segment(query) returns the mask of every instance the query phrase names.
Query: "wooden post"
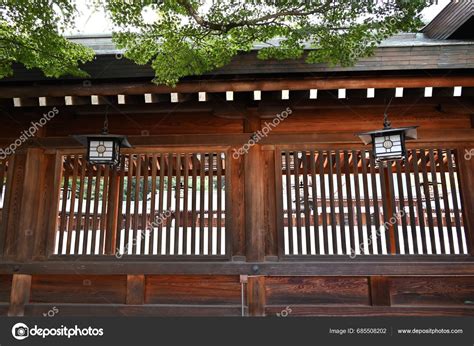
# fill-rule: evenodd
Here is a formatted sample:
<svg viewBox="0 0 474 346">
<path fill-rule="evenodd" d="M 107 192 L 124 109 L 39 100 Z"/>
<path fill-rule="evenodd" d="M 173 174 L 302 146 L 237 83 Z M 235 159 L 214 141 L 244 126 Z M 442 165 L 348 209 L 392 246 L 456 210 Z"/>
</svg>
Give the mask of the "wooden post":
<svg viewBox="0 0 474 346">
<path fill-rule="evenodd" d="M 47 167 L 45 157 L 42 149 L 34 148 L 29 148 L 24 151 L 15 154 L 15 164 L 13 168 L 13 178 L 11 196 L 11 201 L 7 223 L 7 235 L 5 247 L 5 251 L 6 257 L 20 261 L 26 261 L 32 258 L 36 237 L 41 237 L 40 232 L 40 228 L 41 222 L 39 222 L 41 205 L 41 198 L 42 190 Z"/>
<path fill-rule="evenodd" d="M 53 253 L 54 247 L 58 215 L 58 211 L 62 165 L 62 156 L 59 154 L 52 154 L 43 156 L 41 161 L 39 174 L 40 178 L 39 182 L 39 196 L 40 202 L 38 206 L 37 231 L 35 239 L 33 254 L 33 259 L 44 259 L 48 256 Z"/>
<path fill-rule="evenodd" d="M 373 306 L 390 306 L 391 304 L 390 289 L 390 285 L 389 278 L 380 276 L 369 277 L 369 288 L 371 304 Z"/>
<path fill-rule="evenodd" d="M 262 173 L 266 178 L 264 182 L 264 215 L 265 243 L 265 257 L 267 260 L 278 261 L 278 239 L 277 218 L 277 199 L 282 197 L 276 195 L 276 188 L 277 180 L 281 185 L 281 167 L 279 167 L 279 173 L 275 168 L 275 149 L 273 145 L 273 150 L 263 150 L 264 166 L 264 170 Z M 280 174 L 280 179 L 278 180 L 277 174 Z"/>
<path fill-rule="evenodd" d="M 461 191 L 462 207 L 466 232 L 467 244 L 469 253 L 474 257 L 474 157 L 470 156 L 471 150 L 474 150 L 474 143 L 469 147 L 464 147 L 458 148 L 457 162 L 458 166 L 460 190 Z"/>
<path fill-rule="evenodd" d="M 263 154 L 260 145 L 257 144 L 250 148 L 248 152 L 245 156 L 245 214 L 246 236 L 246 255 L 248 261 L 263 261 L 265 256 L 265 235 L 264 212 L 265 208 L 264 187 L 265 181 L 264 171 L 265 167 Z"/>
<path fill-rule="evenodd" d="M 225 205 L 227 210 L 226 217 L 226 229 L 230 229 L 231 247 L 228 248 L 232 255 L 233 259 L 238 259 L 245 260 L 245 245 L 246 241 L 245 236 L 245 220 L 244 197 L 244 157 L 238 154 L 239 147 L 231 149 L 228 153 L 225 173 L 227 182 L 229 182 L 229 187 L 230 191 L 226 193 L 226 201 Z"/>
<path fill-rule="evenodd" d="M 24 316 L 25 305 L 29 302 L 30 296 L 32 275 L 14 274 L 13 277 L 11 290 L 10 301 L 10 305 L 8 313 L 8 316 Z"/>
<path fill-rule="evenodd" d="M 265 316 L 265 306 L 266 302 L 265 295 L 265 276 L 248 276 L 247 292 L 248 300 L 249 316 Z"/>
<path fill-rule="evenodd" d="M 145 275 L 127 275 L 127 289 L 126 304 L 135 305 L 140 305 L 144 304 L 145 282 Z"/>
</svg>

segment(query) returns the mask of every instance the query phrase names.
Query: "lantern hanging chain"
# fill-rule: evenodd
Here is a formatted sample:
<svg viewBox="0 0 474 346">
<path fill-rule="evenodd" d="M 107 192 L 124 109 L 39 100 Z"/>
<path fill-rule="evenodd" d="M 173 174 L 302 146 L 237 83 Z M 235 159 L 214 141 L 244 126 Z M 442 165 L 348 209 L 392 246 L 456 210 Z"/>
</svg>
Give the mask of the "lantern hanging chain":
<svg viewBox="0 0 474 346">
<path fill-rule="evenodd" d="M 386 107 L 384 113 L 384 129 L 388 129 L 391 128 L 391 123 L 388 119 L 388 112 L 387 114 L 388 109 L 390 106 L 393 99 L 393 97 L 391 97 L 389 102 Z"/>
<path fill-rule="evenodd" d="M 104 122 L 102 133 L 102 134 L 107 135 L 109 133 L 108 126 L 108 105 L 106 105 L 106 109 L 105 113 Z"/>
</svg>

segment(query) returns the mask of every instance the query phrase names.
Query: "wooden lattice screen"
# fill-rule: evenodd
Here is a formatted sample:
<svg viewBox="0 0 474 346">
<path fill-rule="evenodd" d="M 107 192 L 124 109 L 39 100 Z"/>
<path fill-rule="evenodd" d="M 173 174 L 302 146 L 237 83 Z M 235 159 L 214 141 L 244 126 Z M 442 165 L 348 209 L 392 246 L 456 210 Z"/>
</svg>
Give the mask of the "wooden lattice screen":
<svg viewBox="0 0 474 346">
<path fill-rule="evenodd" d="M 123 155 L 120 167 L 114 170 L 106 166 L 88 164 L 82 155 L 63 156 L 63 177 L 56 241 L 54 253 L 62 255 L 104 255 L 111 246 L 117 258 L 124 255 L 211 256 L 227 256 L 225 207 L 226 193 L 226 153 L 222 151 L 196 153 L 166 153 L 132 154 Z M 112 192 L 115 187 L 116 193 Z"/>
<path fill-rule="evenodd" d="M 279 222 L 283 240 L 282 255 L 373 255 L 388 254 L 411 255 L 453 255 L 468 254 L 463 218 L 455 151 L 441 149 L 409 150 L 407 162 L 390 161 L 387 168 L 377 167 L 370 151 L 348 150 L 293 150 L 281 151 L 281 181 Z"/>
</svg>

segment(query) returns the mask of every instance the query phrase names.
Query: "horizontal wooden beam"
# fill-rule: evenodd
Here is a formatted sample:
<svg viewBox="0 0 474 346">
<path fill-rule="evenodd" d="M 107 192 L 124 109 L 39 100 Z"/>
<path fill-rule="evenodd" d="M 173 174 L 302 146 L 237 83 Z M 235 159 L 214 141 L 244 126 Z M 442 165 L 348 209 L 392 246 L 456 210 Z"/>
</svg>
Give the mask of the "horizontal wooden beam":
<svg viewBox="0 0 474 346">
<path fill-rule="evenodd" d="M 397 316 L 425 316 L 429 317 L 438 316 L 474 316 L 474 308 L 469 306 L 463 307 L 398 307 L 364 306 L 329 306 L 307 305 L 291 305 L 291 312 L 288 316 L 339 316 L 341 317 L 346 316 Z M 266 316 L 277 316 L 288 307 L 280 304 L 279 305 L 267 306 L 265 310 Z"/>
<path fill-rule="evenodd" d="M 127 95 L 151 93 L 157 94 L 170 93 L 191 93 L 206 92 L 210 93 L 231 91 L 238 92 L 253 92 L 254 90 L 267 91 L 296 90 L 307 90 L 314 89 L 323 90 L 376 88 L 394 88 L 399 87 L 408 88 L 437 87 L 452 87 L 457 86 L 474 87 L 474 76 L 397 76 L 375 77 L 357 77 L 350 76 L 333 78 L 319 77 L 292 79 L 288 78 L 258 79 L 231 81 L 215 81 L 205 80 L 181 82 L 174 88 L 163 85 L 156 85 L 150 82 L 144 83 L 111 83 L 95 84 L 85 87 L 82 83 L 61 85 L 13 86 L 0 86 L 0 98 L 14 98 L 81 96 L 98 95 L 102 96 L 113 95 Z"/>
<path fill-rule="evenodd" d="M 220 305 L 211 306 L 195 305 L 173 305 L 169 304 L 157 305 L 153 304 L 141 305 L 107 304 L 53 304 L 60 312 L 61 316 L 130 316 L 138 316 L 142 317 L 151 316 L 165 316 L 167 317 L 180 316 L 198 317 L 203 316 L 241 316 L 241 306 L 231 305 Z M 38 304 L 27 304 L 25 307 L 25 316 L 41 316 L 51 308 L 52 304 L 36 303 Z"/>
<path fill-rule="evenodd" d="M 58 261 L 19 263 L 12 262 L 0 264 L 0 274 L 20 273 L 25 274 L 71 274 L 106 275 L 127 274 L 131 275 L 164 274 L 201 274 L 205 275 L 211 273 L 215 275 L 291 275 L 330 276 L 369 276 L 373 275 L 392 276 L 474 276 L 474 258 L 465 256 L 458 259 L 454 257 L 430 259 L 425 256 L 412 256 L 405 258 L 382 259 L 378 258 L 346 260 L 335 258 L 324 260 L 290 262 L 286 261 L 273 262 L 182 262 L 139 260 L 123 260 L 117 261 L 114 256 L 108 260 Z"/>
<path fill-rule="evenodd" d="M 236 133 L 223 135 L 219 134 L 166 135 L 138 136 L 129 136 L 128 139 L 134 148 L 122 150 L 124 153 L 131 152 L 138 148 L 143 149 L 147 147 L 156 147 L 163 146 L 167 147 L 190 146 L 241 146 L 247 143 L 250 139 L 249 134 Z M 305 133 L 283 134 L 274 133 L 262 138 L 259 144 L 266 145 L 279 145 L 328 144 L 349 145 L 354 149 L 358 146 L 362 147 L 362 143 L 354 132 L 336 132 L 334 133 Z M 451 129 L 447 130 L 439 129 L 426 129 L 420 128 L 418 132 L 418 139 L 414 141 L 409 141 L 407 146 L 418 144 L 453 143 L 470 143 L 474 142 L 474 129 Z M 51 149 L 82 148 L 81 144 L 71 137 L 43 137 L 28 141 L 28 147 L 38 147 L 46 149 Z M 13 142 L 16 138 L 1 138 L 0 145 L 6 146 Z"/>
</svg>

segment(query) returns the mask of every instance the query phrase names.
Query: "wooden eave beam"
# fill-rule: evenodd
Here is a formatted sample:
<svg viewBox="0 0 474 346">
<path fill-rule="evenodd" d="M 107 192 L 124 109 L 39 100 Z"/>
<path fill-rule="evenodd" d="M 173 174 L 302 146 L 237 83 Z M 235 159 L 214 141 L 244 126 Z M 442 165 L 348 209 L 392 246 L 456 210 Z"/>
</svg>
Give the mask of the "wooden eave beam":
<svg viewBox="0 0 474 346">
<path fill-rule="evenodd" d="M 162 85 L 155 85 L 151 83 L 113 83 L 95 84 L 85 88 L 81 84 L 28 86 L 0 86 L 0 98 L 14 98 L 49 97 L 102 95 L 133 95 L 149 93 L 159 94 L 168 93 L 195 93 L 202 92 L 215 93 L 231 91 L 238 92 L 253 92 L 254 90 L 269 91 L 318 89 L 319 90 L 377 88 L 394 88 L 398 87 L 409 88 L 422 88 L 428 86 L 437 88 L 458 86 L 469 87 L 474 87 L 474 76 L 449 76 L 445 77 L 437 76 L 426 76 L 422 77 L 416 76 L 390 76 L 386 77 L 355 77 L 333 78 L 283 79 L 242 80 L 238 81 L 196 81 L 182 82 L 174 88 Z"/>
</svg>

